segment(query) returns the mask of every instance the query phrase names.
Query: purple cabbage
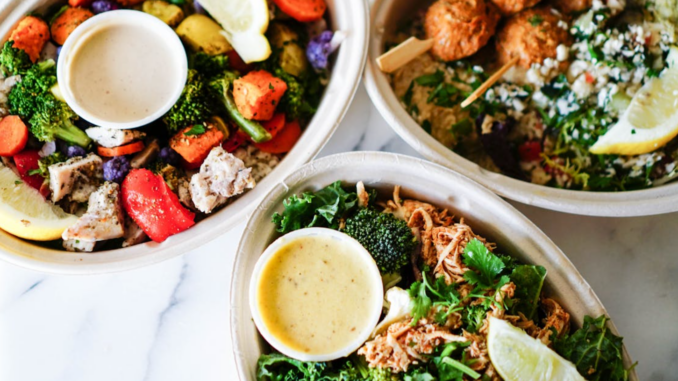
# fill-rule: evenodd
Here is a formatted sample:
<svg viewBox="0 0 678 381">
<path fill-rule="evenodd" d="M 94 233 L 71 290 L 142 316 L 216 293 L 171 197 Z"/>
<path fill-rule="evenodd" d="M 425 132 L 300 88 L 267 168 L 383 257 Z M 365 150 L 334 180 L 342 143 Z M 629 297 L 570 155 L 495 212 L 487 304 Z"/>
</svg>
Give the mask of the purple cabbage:
<svg viewBox="0 0 678 381">
<path fill-rule="evenodd" d="M 508 137 L 515 124 L 515 120 L 511 118 L 501 121 L 496 120 L 492 122 L 491 132 L 483 134 L 482 127 L 486 114 L 480 114 L 476 120 L 476 128 L 479 139 L 485 151 L 490 157 L 495 165 L 506 175 L 517 179 L 527 181 L 525 174 L 520 167 L 518 157 L 515 146 L 510 142 Z"/>
<path fill-rule="evenodd" d="M 332 46 L 331 42 L 334 34 L 331 30 L 326 30 L 310 40 L 307 47 L 306 54 L 309 61 L 314 69 L 321 70 L 328 68 L 329 56 L 332 52 Z"/>
<path fill-rule="evenodd" d="M 126 176 L 129 172 L 131 168 L 130 162 L 128 160 L 125 156 L 117 156 L 103 164 L 104 178 L 105 180 L 115 182 L 119 184 L 124 180 Z"/>
</svg>

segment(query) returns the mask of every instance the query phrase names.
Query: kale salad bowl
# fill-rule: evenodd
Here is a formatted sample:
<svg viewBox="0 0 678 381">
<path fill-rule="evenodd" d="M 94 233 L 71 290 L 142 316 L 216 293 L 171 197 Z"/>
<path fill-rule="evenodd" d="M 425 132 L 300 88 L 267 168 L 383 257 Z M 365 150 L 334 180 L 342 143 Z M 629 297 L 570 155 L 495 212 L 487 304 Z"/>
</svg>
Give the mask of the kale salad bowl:
<svg viewBox="0 0 678 381">
<path fill-rule="evenodd" d="M 318 159 L 297 170 L 269 193 L 248 222 L 237 253 L 231 286 L 231 334 L 239 381 L 309 379 L 361 381 L 402 380 L 516 380 L 569 379 L 637 380 L 633 363 L 598 297 L 563 253 L 536 226 L 501 198 L 465 177 L 436 164 L 407 156 L 373 152 L 352 152 Z M 375 328 L 371 315 L 374 292 L 383 297 L 384 310 Z M 372 264 L 366 264 L 345 243 L 358 243 L 374 258 Z M 530 360 L 515 358 L 516 353 L 538 353 Z M 379 271 L 383 282 L 372 282 L 372 269 Z M 349 257 L 361 265 L 352 271 L 350 261 L 337 265 Z M 367 340 L 359 333 L 373 329 Z M 591 343 L 605 343 L 592 349 Z M 363 343 L 356 348 L 355 339 Z"/>
<path fill-rule="evenodd" d="M 399 0 L 377 0 L 372 7 L 369 56 L 366 71 L 366 88 L 377 109 L 395 131 L 422 156 L 471 178 L 499 195 L 526 204 L 569 213 L 598 216 L 635 216 L 668 213 L 678 210 L 678 185 L 674 181 L 677 123 L 674 87 L 678 76 L 675 3 L 663 1 L 647 2 L 641 0 L 569 1 L 552 0 L 528 1 L 481 0 L 468 3 L 452 0 L 416 3 Z M 413 37 L 430 42 L 432 48 L 391 73 L 381 71 L 377 59 L 393 47 Z M 479 98 L 462 108 L 463 101 L 495 73 L 508 68 Z M 644 99 L 664 99 L 664 107 L 651 100 L 645 104 Z M 663 87 L 667 93 L 655 93 L 654 87 Z"/>
<path fill-rule="evenodd" d="M 246 220 L 261 198 L 295 169 L 311 160 L 322 148 L 344 117 L 361 77 L 367 54 L 368 9 L 363 0 L 318 0 L 309 5 L 292 1 L 138 0 L 11 0 L 0 3 L 0 136 L 0 178 L 0 259 L 34 270 L 67 274 L 91 274 L 121 271 L 156 263 L 191 251 Z"/>
</svg>

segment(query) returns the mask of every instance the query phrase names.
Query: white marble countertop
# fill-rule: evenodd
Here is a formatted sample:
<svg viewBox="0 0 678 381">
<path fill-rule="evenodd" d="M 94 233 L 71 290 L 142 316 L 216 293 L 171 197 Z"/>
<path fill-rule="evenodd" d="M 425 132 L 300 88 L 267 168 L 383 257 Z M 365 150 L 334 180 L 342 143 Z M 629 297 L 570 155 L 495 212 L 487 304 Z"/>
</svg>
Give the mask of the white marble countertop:
<svg viewBox="0 0 678 381">
<path fill-rule="evenodd" d="M 185 381 L 232 381 L 235 377 L 229 336 L 228 297 L 233 258 L 243 224 L 218 239 L 184 256 L 145 268 L 120 274 L 76 277 L 44 275 L 0 262 L 0 381 Z M 629 219 L 595 218 L 562 214 L 522 205 L 516 205 L 551 237 L 572 260 L 600 297 L 623 334 L 631 355 L 639 362 L 637 370 L 641 380 L 656 381 L 678 380 L 678 250 L 678 214 Z M 381 150 L 417 155 L 391 131 L 372 106 L 365 92 L 361 87 L 349 114 L 321 155 L 351 150 Z"/>
</svg>

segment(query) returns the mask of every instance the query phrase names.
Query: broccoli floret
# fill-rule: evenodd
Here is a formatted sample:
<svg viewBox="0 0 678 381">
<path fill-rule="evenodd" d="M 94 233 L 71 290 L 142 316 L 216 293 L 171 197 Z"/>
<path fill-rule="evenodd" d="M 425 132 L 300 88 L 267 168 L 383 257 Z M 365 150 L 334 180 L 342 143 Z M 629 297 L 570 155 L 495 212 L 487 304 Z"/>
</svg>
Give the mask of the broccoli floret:
<svg viewBox="0 0 678 381">
<path fill-rule="evenodd" d="M 380 270 L 384 273 L 393 273 L 397 272 L 410 261 L 410 256 L 416 245 L 415 237 L 405 221 L 399 220 L 391 214 L 379 212 L 373 209 L 363 208 L 355 215 L 347 219 L 344 232 L 361 243 L 374 258 Z"/>
<path fill-rule="evenodd" d="M 6 76 L 22 74 L 29 70 L 32 65 L 32 61 L 26 52 L 21 49 L 13 47 L 15 41 L 7 41 L 4 45 L 2 51 L 0 51 L 0 66 L 3 72 Z"/>
<path fill-rule="evenodd" d="M 56 152 L 48 156 L 41 158 L 38 162 L 39 168 L 28 172 L 29 175 L 39 174 L 48 181 L 49 179 L 49 173 L 48 169 L 51 165 L 66 161 L 68 157 L 61 152 Z"/>
<path fill-rule="evenodd" d="M 212 105 L 209 92 L 206 86 L 206 82 L 203 76 L 192 68 L 188 73 L 187 82 L 179 99 L 163 118 L 163 121 L 167 126 L 170 133 L 175 133 L 181 129 L 192 125 L 201 123 L 213 116 Z"/>
<path fill-rule="evenodd" d="M 211 79 L 209 86 L 212 92 L 213 98 L 221 103 L 230 117 L 237 126 L 251 137 L 254 142 L 258 143 L 267 141 L 271 139 L 271 135 L 260 123 L 245 118 L 238 110 L 230 90 L 233 82 L 238 76 L 232 72 L 226 71 L 221 74 Z"/>
<path fill-rule="evenodd" d="M 72 120 L 79 118 L 68 106 L 67 104 L 58 100 L 52 94 L 44 94 L 42 97 L 42 103 L 38 104 L 36 109 L 29 121 L 31 133 L 40 141 L 53 141 L 57 138 L 62 140 L 70 144 L 82 147 L 88 147 L 92 140 L 87 136 L 85 132 L 73 124 Z"/>
<path fill-rule="evenodd" d="M 310 71 L 303 73 L 300 79 L 286 72 L 281 68 L 276 68 L 273 73 L 278 78 L 284 81 L 288 86 L 287 90 L 280 101 L 279 109 L 284 110 L 289 119 L 300 119 L 303 121 L 310 119 L 316 111 L 320 100 L 320 93 L 323 87 L 320 81 L 320 77 L 317 73 Z"/>
<path fill-rule="evenodd" d="M 30 119 L 32 115 L 38 111 L 39 106 L 54 97 L 50 91 L 51 87 L 57 82 L 55 64 L 53 60 L 47 60 L 34 65 L 22 75 L 21 80 L 13 87 L 8 95 L 9 110 L 13 115 L 17 115 L 24 119 Z"/>
<path fill-rule="evenodd" d="M 229 70 L 228 56 L 222 55 L 211 56 L 203 52 L 199 52 L 192 56 L 191 68 L 195 70 L 205 77 L 209 78 L 214 76 L 219 75 L 225 71 Z"/>
<path fill-rule="evenodd" d="M 179 187 L 180 180 L 186 176 L 184 171 L 172 165 L 166 163 L 160 160 L 150 164 L 149 169 L 156 174 L 161 175 L 171 190 L 176 192 Z"/>
</svg>

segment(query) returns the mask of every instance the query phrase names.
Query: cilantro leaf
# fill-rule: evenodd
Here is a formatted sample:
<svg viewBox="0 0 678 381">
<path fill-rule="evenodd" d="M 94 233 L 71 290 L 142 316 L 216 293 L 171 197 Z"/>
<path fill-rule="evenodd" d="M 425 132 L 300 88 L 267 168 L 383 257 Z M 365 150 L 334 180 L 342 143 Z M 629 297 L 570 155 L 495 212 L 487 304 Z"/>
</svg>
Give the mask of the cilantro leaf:
<svg viewBox="0 0 678 381">
<path fill-rule="evenodd" d="M 495 287 L 495 279 L 503 270 L 505 266 L 503 261 L 497 256 L 490 252 L 482 242 L 474 238 L 465 246 L 463 259 L 464 264 L 475 271 L 466 271 L 463 276 L 470 284 L 477 285 L 483 288 L 491 288 Z"/>
<path fill-rule="evenodd" d="M 413 318 L 413 325 L 417 323 L 421 319 L 428 315 L 432 306 L 432 302 L 431 298 L 427 295 L 426 290 L 426 285 L 423 283 L 418 281 L 413 283 L 410 287 L 409 292 L 411 299 L 411 314 Z"/>
<path fill-rule="evenodd" d="M 275 213 L 272 220 L 277 226 L 277 230 L 281 233 L 286 233 L 303 228 L 310 227 L 326 227 L 336 229 L 339 227 L 339 220 L 353 210 L 357 205 L 357 197 L 356 193 L 346 191 L 342 188 L 340 180 L 316 192 L 305 192 L 299 196 L 293 195 L 283 202 L 284 208 L 283 214 Z"/>
<path fill-rule="evenodd" d="M 613 334 L 607 326 L 608 318 L 604 315 L 597 318 L 585 316 L 583 327 L 571 334 L 559 338 L 554 334 L 552 338 L 554 349 L 562 356 L 575 364 L 580 374 L 590 381 L 599 381 L 603 380 L 614 381 L 628 381 L 630 369 L 624 368 L 623 353 L 623 338 Z"/>
</svg>

